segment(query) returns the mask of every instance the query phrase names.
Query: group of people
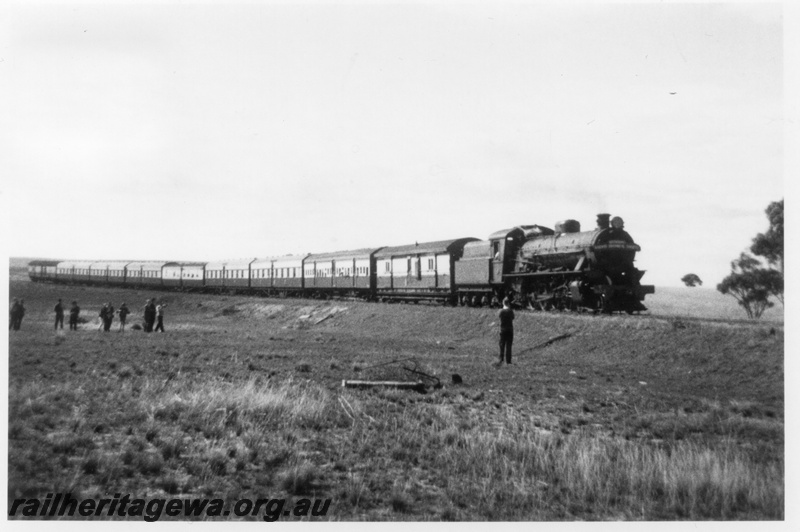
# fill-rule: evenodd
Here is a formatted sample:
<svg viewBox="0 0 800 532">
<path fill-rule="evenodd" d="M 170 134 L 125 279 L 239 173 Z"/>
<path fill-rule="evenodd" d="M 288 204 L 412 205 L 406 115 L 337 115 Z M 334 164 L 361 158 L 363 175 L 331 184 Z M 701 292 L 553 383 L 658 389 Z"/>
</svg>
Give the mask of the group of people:
<svg viewBox="0 0 800 532">
<path fill-rule="evenodd" d="M 124 301 L 117 310 L 110 301 L 103 305 L 99 313 L 100 321 L 100 329 L 106 332 L 110 331 L 115 315 L 119 316 L 119 331 L 122 332 L 126 329 L 127 317 L 132 313 Z M 144 309 L 144 330 L 148 332 L 159 331 L 164 332 L 164 326 L 163 322 L 165 303 L 156 305 L 154 299 L 148 299 Z M 24 300 L 14 298 L 9 312 L 9 330 L 20 330 L 22 320 L 25 314 Z M 64 325 L 64 319 L 66 311 L 62 299 L 58 300 L 53 310 L 55 315 L 54 330 L 63 329 Z M 76 301 L 72 301 L 69 311 L 69 330 L 78 330 L 78 323 L 81 310 Z"/>
<path fill-rule="evenodd" d="M 101 327 L 105 332 L 109 332 L 115 315 L 115 310 L 110 301 L 101 308 L 99 315 L 101 320 Z M 116 312 L 119 316 L 120 322 L 119 332 L 124 332 L 126 324 L 127 316 L 131 313 L 124 301 Z"/>
<path fill-rule="evenodd" d="M 148 299 L 144 309 L 144 331 L 149 333 L 150 332 L 159 331 L 164 332 L 163 317 L 166 304 L 163 303 L 156 305 L 154 299 Z"/>
<path fill-rule="evenodd" d="M 80 307 L 78 306 L 76 301 L 73 300 L 69 311 L 69 330 L 77 330 L 78 320 L 80 312 Z M 55 316 L 55 324 L 54 326 L 56 330 L 60 327 L 63 331 L 64 313 L 64 307 L 60 298 L 54 308 Z"/>
</svg>

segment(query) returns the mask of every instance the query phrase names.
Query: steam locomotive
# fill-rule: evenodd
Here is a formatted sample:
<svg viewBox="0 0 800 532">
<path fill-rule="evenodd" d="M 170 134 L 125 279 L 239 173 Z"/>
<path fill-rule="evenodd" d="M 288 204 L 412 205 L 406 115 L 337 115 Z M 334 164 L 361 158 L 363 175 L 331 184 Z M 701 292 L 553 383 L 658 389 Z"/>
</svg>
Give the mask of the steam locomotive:
<svg viewBox="0 0 800 532">
<path fill-rule="evenodd" d="M 133 261 L 32 261 L 28 266 L 29 277 L 34 281 L 139 288 L 153 288 L 224 293 L 245 293 L 276 297 L 307 297 L 314 298 L 349 297 L 388 302 L 403 301 L 409 302 L 432 301 L 465 306 L 495 306 L 507 296 L 515 307 L 539 310 L 587 310 L 606 313 L 644 311 L 644 295 L 654 293 L 654 286 L 639 284 L 644 272 L 634 267 L 634 256 L 641 249 L 625 230 L 622 218 L 600 213 L 595 230 L 581 232 L 579 222 L 569 219 L 556 223 L 554 229 L 536 225 L 519 226 L 492 233 L 486 241 L 471 238 L 316 254 L 292 255 L 212 262 Z"/>
<path fill-rule="evenodd" d="M 465 297 L 486 299 L 486 274 L 481 267 L 489 257 L 488 285 L 494 297 L 504 294 L 509 294 L 516 305 L 540 310 L 565 309 L 590 309 L 606 313 L 621 311 L 629 313 L 646 310 L 642 302 L 646 294 L 654 294 L 654 286 L 639 284 L 644 272 L 634 267 L 634 256 L 641 249 L 624 229 L 624 221 L 619 217 L 610 218 L 610 214 L 600 214 L 597 218 L 597 226 L 594 230 L 581 232 L 579 222 L 569 219 L 556 223 L 555 229 L 535 225 L 518 227 L 493 233 L 487 241 L 467 244 L 461 262 L 464 266 L 457 271 L 457 284 Z"/>
</svg>

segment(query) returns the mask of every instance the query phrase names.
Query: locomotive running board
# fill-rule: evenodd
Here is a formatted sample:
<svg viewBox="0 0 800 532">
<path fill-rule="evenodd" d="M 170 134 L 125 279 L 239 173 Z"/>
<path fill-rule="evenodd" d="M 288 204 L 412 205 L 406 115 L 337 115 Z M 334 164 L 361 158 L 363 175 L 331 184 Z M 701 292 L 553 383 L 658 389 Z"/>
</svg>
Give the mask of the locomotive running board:
<svg viewBox="0 0 800 532">
<path fill-rule="evenodd" d="M 559 271 L 557 272 L 536 272 L 526 273 L 504 274 L 502 278 L 520 278 L 539 277 L 560 275 L 567 276 L 577 276 L 582 275 L 586 272 L 580 271 Z"/>
</svg>

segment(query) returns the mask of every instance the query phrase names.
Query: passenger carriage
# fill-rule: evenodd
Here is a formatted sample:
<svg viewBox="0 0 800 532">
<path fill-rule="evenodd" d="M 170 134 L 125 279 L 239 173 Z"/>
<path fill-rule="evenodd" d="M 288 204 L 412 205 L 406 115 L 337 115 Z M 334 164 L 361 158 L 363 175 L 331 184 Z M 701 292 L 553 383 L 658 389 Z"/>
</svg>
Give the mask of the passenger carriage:
<svg viewBox="0 0 800 532">
<path fill-rule="evenodd" d="M 116 286 L 124 285 L 126 281 L 126 268 L 129 261 L 110 261 L 106 262 L 97 262 L 92 264 L 90 268 L 90 276 L 93 284 L 106 284 Z"/>
<path fill-rule="evenodd" d="M 375 288 L 374 278 L 375 262 L 374 254 L 379 248 L 370 248 L 351 251 L 344 251 L 309 255 L 304 262 L 304 274 L 305 290 L 318 297 L 329 295 L 350 295 L 370 298 Z"/>
<path fill-rule="evenodd" d="M 272 287 L 273 277 L 274 272 L 273 265 L 275 258 L 268 257 L 264 258 L 256 258 L 250 265 L 251 279 L 250 277 L 251 289 L 259 292 L 268 293 Z"/>
<path fill-rule="evenodd" d="M 60 261 L 52 260 L 35 260 L 28 263 L 28 274 L 30 279 L 35 282 L 55 282 L 57 275 L 57 267 Z"/>
<path fill-rule="evenodd" d="M 304 288 L 303 266 L 308 254 L 301 255 L 288 255 L 271 258 L 272 266 L 272 278 L 271 287 L 269 292 L 284 296 L 290 295 L 301 294 Z"/>
<path fill-rule="evenodd" d="M 204 285 L 206 289 L 219 292 L 226 291 L 247 291 L 251 285 L 251 264 L 256 259 L 237 259 L 231 260 L 209 262 L 205 264 L 205 281 Z"/>
<path fill-rule="evenodd" d="M 76 261 L 63 261 L 58 263 L 56 267 L 56 276 L 57 282 L 62 283 L 70 283 L 74 282 L 75 269 Z"/>
<path fill-rule="evenodd" d="M 225 286 L 224 279 L 225 262 L 221 261 L 207 262 L 205 268 L 205 280 L 204 285 L 207 290 L 220 291 Z"/>
<path fill-rule="evenodd" d="M 461 258 L 465 244 L 479 240 L 474 238 L 462 238 L 460 239 L 432 242 L 402 246 L 382 248 L 375 252 L 376 296 L 381 299 L 406 300 L 434 300 L 454 302 L 455 294 L 455 261 Z"/>
<path fill-rule="evenodd" d="M 204 288 L 205 282 L 205 263 L 201 262 L 182 262 L 181 278 L 182 288 L 190 290 L 200 290 Z"/>
<path fill-rule="evenodd" d="M 90 283 L 95 284 L 106 284 L 108 281 L 108 262 L 103 261 L 99 262 L 94 262 L 90 265 L 89 270 L 89 279 Z"/>
<path fill-rule="evenodd" d="M 172 289 L 181 289 L 185 290 L 202 289 L 204 285 L 204 271 L 205 263 L 199 262 L 167 262 L 162 269 L 162 278 L 163 286 Z"/>
<path fill-rule="evenodd" d="M 73 275 L 72 280 L 77 283 L 90 283 L 91 279 L 90 272 L 93 261 L 78 261 L 74 263 Z"/>
<path fill-rule="evenodd" d="M 125 285 L 131 287 L 139 287 L 143 285 L 142 273 L 143 265 L 146 263 L 139 261 L 131 262 L 126 265 L 126 278 Z"/>
<path fill-rule="evenodd" d="M 224 284 L 227 289 L 237 290 L 241 290 L 245 291 L 250 288 L 250 265 L 255 259 L 246 258 L 248 259 L 235 259 L 224 262 Z"/>
<path fill-rule="evenodd" d="M 162 267 L 168 263 L 161 261 L 140 261 L 128 263 L 126 267 L 126 286 L 145 288 L 152 287 L 154 288 L 162 286 Z"/>
</svg>

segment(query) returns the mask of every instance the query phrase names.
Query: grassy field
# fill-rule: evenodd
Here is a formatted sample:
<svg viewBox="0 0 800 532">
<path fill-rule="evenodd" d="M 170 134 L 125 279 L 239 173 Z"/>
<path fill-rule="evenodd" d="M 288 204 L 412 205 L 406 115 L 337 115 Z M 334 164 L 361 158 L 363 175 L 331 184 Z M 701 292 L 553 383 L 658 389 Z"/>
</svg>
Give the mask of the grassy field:
<svg viewBox="0 0 800 532">
<path fill-rule="evenodd" d="M 514 365 L 496 367 L 496 311 L 485 309 L 268 299 L 40 285 L 11 276 L 10 295 L 25 298 L 28 309 L 22 328 L 9 338 L 9 498 L 43 496 L 54 491 L 98 499 L 122 492 L 142 497 L 288 498 L 332 498 L 327 520 L 779 520 L 784 518 L 784 413 L 782 316 L 758 322 L 725 318 L 709 297 L 687 314 L 684 299 L 708 293 L 683 288 L 651 305 L 651 316 L 635 316 L 517 313 Z M 138 322 L 145 298 L 156 296 L 167 302 L 166 334 L 98 332 L 96 318 L 102 301 L 127 302 Z M 359 390 L 341 388 L 342 379 L 410 379 L 403 365 L 438 377 L 445 386 L 422 393 L 389 389 Z M 86 320 L 76 332 L 53 332 L 52 308 L 58 298 L 79 300 Z M 567 336 L 545 347 L 535 347 L 562 334 Z"/>
<path fill-rule="evenodd" d="M 652 316 L 694 318 L 728 320 L 747 320 L 746 314 L 733 297 L 721 294 L 714 288 L 693 287 L 657 287 L 655 294 L 647 296 L 646 306 Z M 761 322 L 783 323 L 783 306 L 773 299 L 774 307 L 767 309 L 761 318 Z"/>
</svg>

